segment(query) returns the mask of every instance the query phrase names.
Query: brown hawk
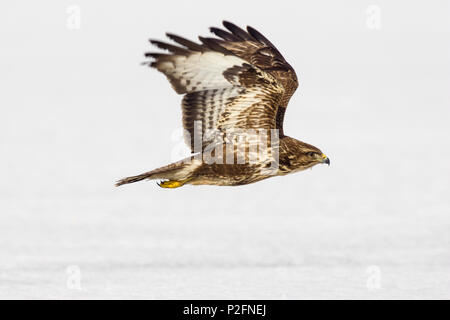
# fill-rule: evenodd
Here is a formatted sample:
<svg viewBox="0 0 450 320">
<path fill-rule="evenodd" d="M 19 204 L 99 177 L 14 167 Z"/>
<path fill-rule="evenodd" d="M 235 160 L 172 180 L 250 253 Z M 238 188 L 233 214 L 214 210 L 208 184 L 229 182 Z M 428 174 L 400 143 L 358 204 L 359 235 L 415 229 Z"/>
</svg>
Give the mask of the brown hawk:
<svg viewBox="0 0 450 320">
<path fill-rule="evenodd" d="M 146 57 L 154 59 L 146 64 L 164 73 L 176 92 L 184 95 L 182 101 L 183 124 L 186 142 L 191 148 L 192 155 L 185 159 L 151 171 L 119 180 L 116 186 L 148 179 L 162 180 L 159 185 L 165 188 L 176 188 L 185 184 L 234 186 L 252 183 L 273 176 L 284 175 L 309 168 L 320 163 L 330 164 L 330 160 L 316 147 L 285 135 L 283 129 L 283 120 L 289 100 L 298 86 L 297 74 L 272 43 L 259 32 L 250 26 L 245 30 L 229 22 L 223 21 L 226 30 L 212 27 L 210 31 L 220 38 L 209 38 L 199 37 L 200 44 L 172 34 L 166 34 L 176 45 L 154 40 L 149 41 L 169 53 L 146 53 Z"/>
</svg>

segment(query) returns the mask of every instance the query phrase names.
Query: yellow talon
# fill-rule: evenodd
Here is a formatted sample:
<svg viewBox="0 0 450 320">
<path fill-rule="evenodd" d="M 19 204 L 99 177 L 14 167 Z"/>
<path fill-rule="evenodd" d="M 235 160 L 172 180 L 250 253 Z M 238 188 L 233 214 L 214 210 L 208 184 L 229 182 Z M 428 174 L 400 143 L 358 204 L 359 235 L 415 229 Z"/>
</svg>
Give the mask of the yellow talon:
<svg viewBox="0 0 450 320">
<path fill-rule="evenodd" d="M 182 186 L 191 179 L 184 179 L 186 180 L 177 181 L 173 180 L 161 181 L 158 185 L 163 188 L 177 188 Z"/>
</svg>

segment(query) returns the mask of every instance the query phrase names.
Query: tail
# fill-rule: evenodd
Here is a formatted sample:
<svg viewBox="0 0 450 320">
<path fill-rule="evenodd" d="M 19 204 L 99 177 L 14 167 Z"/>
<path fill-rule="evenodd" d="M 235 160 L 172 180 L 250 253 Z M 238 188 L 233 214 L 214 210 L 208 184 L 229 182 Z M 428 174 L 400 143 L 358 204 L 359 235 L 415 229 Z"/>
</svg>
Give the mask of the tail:
<svg viewBox="0 0 450 320">
<path fill-rule="evenodd" d="M 144 173 L 139 175 L 127 177 L 122 179 L 118 180 L 115 185 L 117 187 L 122 185 L 136 182 L 147 179 L 150 179 L 153 174 L 153 171 L 149 171 L 151 172 Z"/>
<path fill-rule="evenodd" d="M 134 176 L 127 177 L 122 179 L 118 180 L 115 185 L 117 187 L 122 185 L 136 182 L 141 181 L 147 179 L 151 180 L 156 179 L 179 180 L 183 180 L 189 178 L 197 166 L 193 161 L 187 162 L 184 160 L 174 163 L 170 164 L 166 166 L 158 168 L 148 172 Z"/>
</svg>

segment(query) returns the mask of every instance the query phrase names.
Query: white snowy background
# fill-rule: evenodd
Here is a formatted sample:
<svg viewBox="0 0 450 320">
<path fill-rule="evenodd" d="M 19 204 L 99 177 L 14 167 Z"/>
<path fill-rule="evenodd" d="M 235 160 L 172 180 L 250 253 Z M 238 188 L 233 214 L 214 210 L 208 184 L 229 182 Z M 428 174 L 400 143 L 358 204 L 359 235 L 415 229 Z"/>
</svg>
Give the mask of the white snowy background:
<svg viewBox="0 0 450 320">
<path fill-rule="evenodd" d="M 0 298 L 53 299 L 111 298 L 176 299 L 223 298 L 228 299 L 267 298 L 271 299 L 324 298 L 339 299 L 450 298 L 450 127 L 450 1 L 180 1 L 54 1 L 3 1 L 0 5 L 0 88 Z M 270 38 L 297 71 L 301 85 L 292 99 L 285 118 L 286 134 L 317 146 L 331 158 L 331 166 L 318 166 L 311 170 L 242 187 L 187 186 L 173 190 L 160 189 L 153 181 L 115 188 L 116 179 L 146 171 L 181 158 L 181 141 L 173 138 L 181 124 L 180 96 L 175 94 L 162 74 L 141 65 L 144 52 L 151 49 L 148 38 L 164 39 L 166 30 L 194 39 L 198 35 L 209 35 L 208 26 L 219 26 L 223 19 L 254 27 Z"/>
</svg>

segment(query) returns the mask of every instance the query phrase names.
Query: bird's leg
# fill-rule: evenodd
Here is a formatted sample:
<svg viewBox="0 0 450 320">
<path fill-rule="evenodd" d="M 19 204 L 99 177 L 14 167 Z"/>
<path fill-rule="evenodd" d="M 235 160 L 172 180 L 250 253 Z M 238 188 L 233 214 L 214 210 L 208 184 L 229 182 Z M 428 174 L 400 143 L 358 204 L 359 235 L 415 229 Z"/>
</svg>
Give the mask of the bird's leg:
<svg viewBox="0 0 450 320">
<path fill-rule="evenodd" d="M 156 183 L 162 188 L 177 188 L 182 186 L 186 183 L 192 179 L 193 178 L 187 178 L 187 179 L 176 181 L 177 180 L 173 180 L 161 181 L 160 183 Z"/>
</svg>

